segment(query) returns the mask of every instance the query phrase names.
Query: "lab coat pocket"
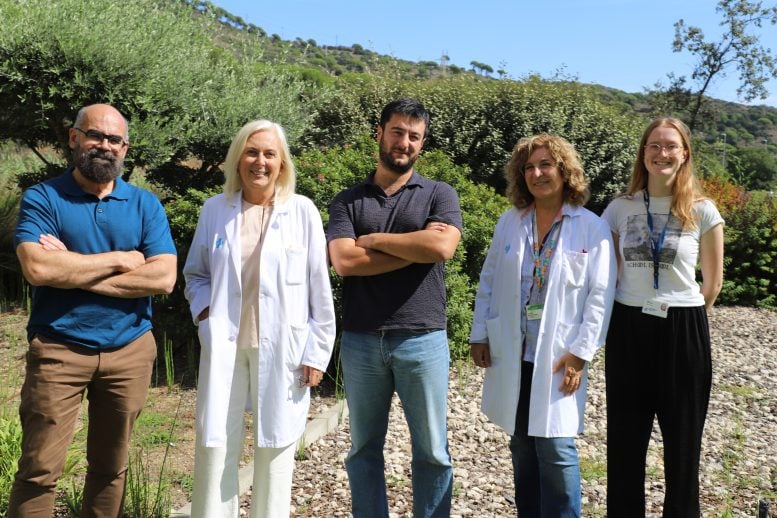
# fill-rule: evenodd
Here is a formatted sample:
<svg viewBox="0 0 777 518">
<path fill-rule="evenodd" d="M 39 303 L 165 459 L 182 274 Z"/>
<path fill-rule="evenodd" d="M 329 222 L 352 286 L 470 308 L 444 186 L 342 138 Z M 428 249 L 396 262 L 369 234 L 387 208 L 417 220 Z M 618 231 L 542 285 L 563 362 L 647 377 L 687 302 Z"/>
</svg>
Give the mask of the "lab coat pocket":
<svg viewBox="0 0 777 518">
<path fill-rule="evenodd" d="M 565 277 L 567 288 L 582 288 L 585 284 L 589 254 L 586 252 L 578 252 L 570 251 L 564 253 Z"/>
<path fill-rule="evenodd" d="M 292 324 L 290 327 L 290 338 L 288 343 L 286 361 L 288 368 L 293 369 L 300 369 L 303 356 L 309 335 L 309 325 L 296 325 Z"/>
<path fill-rule="evenodd" d="M 307 269 L 307 250 L 304 246 L 298 245 L 290 245 L 286 247 L 286 284 L 291 285 L 298 285 L 304 283 Z"/>
<path fill-rule="evenodd" d="M 197 328 L 198 337 L 202 348 L 210 348 L 212 340 L 211 336 L 210 323 L 211 320 L 209 316 L 203 320 L 199 321 Z"/>
<path fill-rule="evenodd" d="M 486 326 L 489 343 L 489 352 L 492 359 L 499 359 L 502 355 L 502 344 L 504 339 L 502 335 L 500 316 L 492 319 L 486 320 Z"/>
</svg>

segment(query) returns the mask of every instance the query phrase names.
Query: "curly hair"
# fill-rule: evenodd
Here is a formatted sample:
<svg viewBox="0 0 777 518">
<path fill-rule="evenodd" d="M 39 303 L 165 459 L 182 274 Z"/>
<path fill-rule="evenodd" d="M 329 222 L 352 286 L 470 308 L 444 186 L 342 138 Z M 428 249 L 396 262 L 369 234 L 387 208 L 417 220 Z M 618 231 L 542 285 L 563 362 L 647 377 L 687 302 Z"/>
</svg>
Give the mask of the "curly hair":
<svg viewBox="0 0 777 518">
<path fill-rule="evenodd" d="M 564 202 L 574 205 L 582 206 L 588 201 L 590 194 L 588 187 L 589 182 L 585 177 L 583 168 L 578 153 L 570 142 L 560 136 L 543 133 L 530 137 L 521 138 L 515 145 L 510 159 L 505 168 L 504 174 L 508 184 L 506 194 L 515 207 L 521 209 L 527 207 L 533 203 L 535 197 L 530 193 L 525 179 L 524 170 L 525 165 L 531 155 L 536 149 L 543 148 L 547 149 L 556 163 L 564 181 L 563 194 Z"/>
<path fill-rule="evenodd" d="M 649 173 L 645 165 L 645 146 L 653 130 L 659 127 L 667 127 L 675 129 L 680 135 L 687 159 L 680 165 L 672 185 L 672 194 L 671 211 L 682 223 L 684 228 L 695 228 L 697 224 L 694 220 L 692 211 L 694 202 L 705 198 L 694 172 L 693 153 L 690 129 L 679 119 L 671 117 L 662 117 L 651 122 L 643 133 L 638 149 L 638 153 L 633 168 L 631 179 L 626 194 L 633 195 L 639 191 L 647 188 Z"/>
</svg>

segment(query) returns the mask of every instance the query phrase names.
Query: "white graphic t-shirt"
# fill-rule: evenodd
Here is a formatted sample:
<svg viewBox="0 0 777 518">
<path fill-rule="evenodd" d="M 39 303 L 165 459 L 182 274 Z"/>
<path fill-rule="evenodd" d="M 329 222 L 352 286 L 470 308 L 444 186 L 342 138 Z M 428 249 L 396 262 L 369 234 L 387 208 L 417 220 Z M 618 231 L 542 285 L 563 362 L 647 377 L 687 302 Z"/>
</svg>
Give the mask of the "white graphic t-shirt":
<svg viewBox="0 0 777 518">
<path fill-rule="evenodd" d="M 612 201 L 602 216 L 619 239 L 619 252 L 623 260 L 622 270 L 615 297 L 618 302 L 631 306 L 642 306 L 647 299 L 654 298 L 666 302 L 671 306 L 691 307 L 704 305 L 704 300 L 696 279 L 696 270 L 701 236 L 717 225 L 725 222 L 712 201 L 702 200 L 694 203 L 693 214 L 697 227 L 683 230 L 680 220 L 670 213 L 672 197 L 650 197 L 650 207 L 653 223 L 653 238 L 657 239 L 666 226 L 666 231 L 659 259 L 658 291 L 654 287 L 654 266 L 650 240 L 650 234 L 643 192 L 639 191 L 633 195 L 619 197 Z"/>
</svg>

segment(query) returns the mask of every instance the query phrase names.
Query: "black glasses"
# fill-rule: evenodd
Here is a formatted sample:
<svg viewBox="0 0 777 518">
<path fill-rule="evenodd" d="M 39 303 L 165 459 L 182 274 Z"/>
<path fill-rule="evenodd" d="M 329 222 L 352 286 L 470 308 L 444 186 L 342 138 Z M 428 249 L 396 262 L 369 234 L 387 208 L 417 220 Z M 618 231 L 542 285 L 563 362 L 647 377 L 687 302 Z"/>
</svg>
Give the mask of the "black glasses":
<svg viewBox="0 0 777 518">
<path fill-rule="evenodd" d="M 95 143 L 100 143 L 104 140 L 107 140 L 110 145 L 116 147 L 122 147 L 128 143 L 122 136 L 103 133 L 94 129 L 85 131 L 75 126 L 74 129 L 82 133 L 86 138 L 86 140 Z"/>
</svg>

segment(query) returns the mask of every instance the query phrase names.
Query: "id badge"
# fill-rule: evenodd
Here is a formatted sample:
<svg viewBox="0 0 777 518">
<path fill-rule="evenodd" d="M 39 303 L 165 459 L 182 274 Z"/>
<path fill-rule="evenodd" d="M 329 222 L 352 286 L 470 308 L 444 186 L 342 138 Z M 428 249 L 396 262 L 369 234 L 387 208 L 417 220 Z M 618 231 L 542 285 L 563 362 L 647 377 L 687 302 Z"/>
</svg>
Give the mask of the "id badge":
<svg viewBox="0 0 777 518">
<path fill-rule="evenodd" d="M 544 306 L 543 304 L 536 304 L 532 305 L 529 305 L 526 307 L 527 317 L 528 320 L 537 320 L 542 318 L 542 314 Z"/>
<path fill-rule="evenodd" d="M 669 306 L 668 302 L 662 301 L 654 298 L 652 299 L 647 299 L 644 304 L 642 308 L 642 313 L 662 318 L 667 318 Z"/>
</svg>

